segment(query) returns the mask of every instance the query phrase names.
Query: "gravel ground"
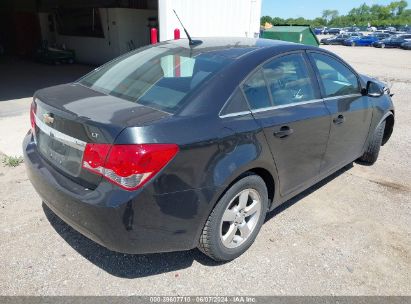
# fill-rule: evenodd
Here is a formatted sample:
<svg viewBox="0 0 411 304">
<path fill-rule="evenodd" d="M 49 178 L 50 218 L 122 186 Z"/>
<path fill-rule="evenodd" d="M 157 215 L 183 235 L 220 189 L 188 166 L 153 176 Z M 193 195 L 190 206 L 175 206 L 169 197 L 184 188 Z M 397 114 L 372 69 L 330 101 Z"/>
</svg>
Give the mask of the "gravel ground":
<svg viewBox="0 0 411 304">
<path fill-rule="evenodd" d="M 210 261 L 197 251 L 147 255 L 126 255 L 110 252 L 79 234 L 65 224 L 44 206 L 27 179 L 24 166 L 13 168 L 0 167 L 0 294 L 5 295 L 216 295 L 224 294 L 261 295 L 411 295 L 411 167 L 410 162 L 411 140 L 410 124 L 411 118 L 410 98 L 411 94 L 411 52 L 396 50 L 327 46 L 349 62 L 359 71 L 391 82 L 396 108 L 396 126 L 391 140 L 381 151 L 379 160 L 375 166 L 365 167 L 356 164 L 351 168 L 340 171 L 268 215 L 267 221 L 255 243 L 248 252 L 233 262 L 218 264 Z"/>
</svg>

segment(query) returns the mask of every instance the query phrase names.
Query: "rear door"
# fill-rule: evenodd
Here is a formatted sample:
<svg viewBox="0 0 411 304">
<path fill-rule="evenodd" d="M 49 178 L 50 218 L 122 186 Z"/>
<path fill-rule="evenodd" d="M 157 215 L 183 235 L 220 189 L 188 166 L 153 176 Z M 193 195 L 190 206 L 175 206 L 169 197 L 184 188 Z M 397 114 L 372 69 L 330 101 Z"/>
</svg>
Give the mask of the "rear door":
<svg viewBox="0 0 411 304">
<path fill-rule="evenodd" d="M 339 34 L 338 40 L 337 38 L 338 43 L 343 44 L 343 43 L 345 40 L 350 38 L 350 36 L 345 34 L 341 34 L 340 36 Z"/>
<path fill-rule="evenodd" d="M 280 192 L 282 196 L 289 194 L 318 175 L 322 158 L 325 152 L 330 127 L 329 114 L 323 102 L 320 98 L 318 87 L 306 59 L 304 52 L 295 52 L 274 58 L 246 80 L 242 86 L 243 91 L 247 99 L 254 117 L 263 129 L 274 159 L 280 181 Z"/>
<path fill-rule="evenodd" d="M 365 141 L 369 131 L 372 115 L 372 106 L 368 97 L 361 94 L 361 86 L 358 75 L 346 64 L 335 57 L 324 53 L 314 52 L 308 52 L 312 63 L 317 72 L 318 78 L 325 104 L 331 115 L 331 127 L 329 141 L 327 145 L 327 150 L 322 165 L 321 171 L 326 172 L 345 165 L 359 157 L 362 153 Z"/>
</svg>

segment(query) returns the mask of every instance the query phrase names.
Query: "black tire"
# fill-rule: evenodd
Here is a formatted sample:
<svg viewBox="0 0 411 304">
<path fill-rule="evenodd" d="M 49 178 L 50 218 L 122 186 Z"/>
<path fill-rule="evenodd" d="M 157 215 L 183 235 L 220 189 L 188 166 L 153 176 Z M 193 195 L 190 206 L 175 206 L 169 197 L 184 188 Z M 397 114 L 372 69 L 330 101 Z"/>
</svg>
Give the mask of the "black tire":
<svg viewBox="0 0 411 304">
<path fill-rule="evenodd" d="M 377 161 L 379 153 L 383 138 L 386 122 L 387 121 L 383 121 L 377 128 L 374 133 L 373 136 L 368 144 L 364 154 L 359 158 L 359 162 L 364 164 L 371 165 L 375 163 Z"/>
<path fill-rule="evenodd" d="M 208 256 L 212 259 L 219 262 L 232 260 L 238 257 L 246 251 L 251 246 L 260 230 L 265 219 L 268 206 L 268 195 L 267 188 L 264 181 L 260 176 L 253 174 L 249 174 L 242 178 L 230 187 L 217 203 L 210 215 L 203 229 L 199 242 L 198 249 Z M 261 211 L 254 227 L 251 233 L 248 237 L 242 244 L 235 248 L 229 248 L 225 246 L 221 240 L 220 233 L 223 215 L 226 210 L 237 195 L 247 189 L 253 189 L 258 193 L 261 199 Z"/>
</svg>

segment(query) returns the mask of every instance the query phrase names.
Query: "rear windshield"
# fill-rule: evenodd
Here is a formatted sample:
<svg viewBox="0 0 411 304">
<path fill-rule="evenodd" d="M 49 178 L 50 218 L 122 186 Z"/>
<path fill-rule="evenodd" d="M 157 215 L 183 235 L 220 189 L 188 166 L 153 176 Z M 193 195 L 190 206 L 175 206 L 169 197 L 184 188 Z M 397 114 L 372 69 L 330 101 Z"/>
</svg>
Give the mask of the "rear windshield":
<svg viewBox="0 0 411 304">
<path fill-rule="evenodd" d="M 169 44 L 149 48 L 128 54 L 112 61 L 95 70 L 78 81 L 81 84 L 98 91 L 167 112 L 173 113 L 180 109 L 188 98 L 190 93 L 214 75 L 232 60 L 215 51 L 206 52 L 194 55 L 188 49 Z"/>
</svg>

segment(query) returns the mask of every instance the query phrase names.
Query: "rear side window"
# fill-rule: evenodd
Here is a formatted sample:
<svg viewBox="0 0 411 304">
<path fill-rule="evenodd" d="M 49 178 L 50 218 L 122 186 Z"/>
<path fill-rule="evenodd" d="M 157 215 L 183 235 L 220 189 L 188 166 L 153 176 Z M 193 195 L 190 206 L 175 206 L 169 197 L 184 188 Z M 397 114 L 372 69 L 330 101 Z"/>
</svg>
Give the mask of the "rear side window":
<svg viewBox="0 0 411 304">
<path fill-rule="evenodd" d="M 260 70 L 253 75 L 244 83 L 242 88 L 247 99 L 249 104 L 250 108 L 254 110 L 268 107 L 272 106 L 271 102 L 264 77 L 263 72 Z"/>
<path fill-rule="evenodd" d="M 360 88 L 357 77 L 352 71 L 343 64 L 329 56 L 316 53 L 311 53 L 320 76 L 325 92 L 326 97 L 340 96 L 344 95 L 355 94 L 360 92 Z"/>
<path fill-rule="evenodd" d="M 227 102 L 220 114 L 221 116 L 238 113 L 242 112 L 249 111 L 249 109 L 246 101 L 242 92 L 238 87 L 231 97 Z"/>
<path fill-rule="evenodd" d="M 155 47 L 151 47 L 138 52 L 134 52 L 110 62 L 97 69 L 79 80 L 81 84 L 101 92 L 167 112 L 174 113 L 181 108 L 190 93 L 209 79 L 232 61 L 232 59 L 220 55 L 216 52 L 211 51 L 194 56 L 185 48 L 161 45 Z"/>
<path fill-rule="evenodd" d="M 315 95 L 312 83 L 304 59 L 301 54 L 291 54 L 273 60 L 263 67 L 264 74 L 271 94 L 274 106 L 283 105 L 307 101 L 315 99 Z"/>
</svg>

